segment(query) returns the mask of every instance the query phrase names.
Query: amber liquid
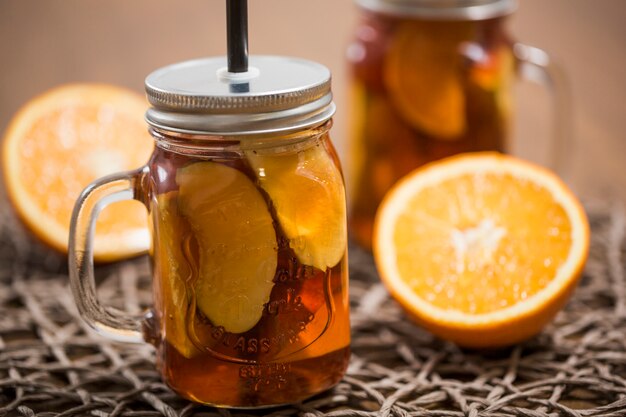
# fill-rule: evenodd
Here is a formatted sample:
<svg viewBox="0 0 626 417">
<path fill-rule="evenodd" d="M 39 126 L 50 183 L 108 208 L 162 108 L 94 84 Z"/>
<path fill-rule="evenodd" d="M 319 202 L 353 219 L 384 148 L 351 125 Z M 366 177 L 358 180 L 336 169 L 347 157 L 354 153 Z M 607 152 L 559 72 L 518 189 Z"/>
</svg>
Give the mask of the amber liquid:
<svg viewBox="0 0 626 417">
<path fill-rule="evenodd" d="M 372 230 L 375 213 L 383 197 L 398 180 L 420 166 L 439 159 L 463 152 L 484 151 L 505 151 L 510 114 L 509 83 L 514 70 L 510 42 L 502 31 L 501 19 L 473 22 L 440 22 L 395 18 L 369 13 L 360 27 L 348 55 L 352 68 L 351 87 L 351 154 L 352 206 L 349 221 L 351 236 L 365 248 L 371 249 Z M 440 122 L 428 120 L 429 110 L 423 111 L 422 117 L 412 121 L 410 115 L 420 114 L 420 109 L 411 109 L 411 95 L 419 96 L 419 102 L 440 106 L 445 103 L 457 104 L 462 101 L 462 114 L 456 108 L 440 109 L 439 114 L 444 116 Z M 440 100 L 438 94 L 449 94 L 454 87 L 457 100 L 450 100 L 447 96 Z M 451 133 L 447 125 L 463 124 L 457 133 Z M 421 77 L 416 85 L 410 78 Z M 404 101 L 396 96 L 405 93 Z M 410 89 L 419 84 L 415 91 Z"/>
<path fill-rule="evenodd" d="M 263 305 L 259 320 L 250 329 L 238 333 L 229 331 L 218 323 L 214 323 L 200 307 L 206 294 L 198 292 L 198 283 L 203 279 L 198 231 L 193 226 L 202 216 L 192 219 L 186 215 L 176 178 L 182 169 L 195 163 L 208 161 L 235 168 L 256 184 L 257 180 L 246 159 L 235 153 L 218 152 L 201 158 L 182 155 L 157 149 L 151 161 L 151 170 L 157 203 L 152 212 L 155 241 L 153 257 L 154 261 L 155 322 L 147 325 L 153 332 L 147 336 L 156 344 L 158 366 L 167 384 L 180 395 L 197 402 L 228 407 L 262 407 L 296 402 L 325 390 L 339 382 L 347 367 L 349 356 L 349 309 L 347 295 L 347 265 L 345 256 L 334 266 L 323 271 L 299 261 L 279 222 L 270 197 L 261 187 L 257 187 L 269 209 L 277 244 L 276 252 L 277 266 L 271 284 L 269 299 Z M 213 294 L 214 298 L 229 297 L 233 294 Z M 221 178 L 207 178 L 206 181 L 221 182 Z M 240 249 L 224 247 L 226 251 Z"/>
</svg>

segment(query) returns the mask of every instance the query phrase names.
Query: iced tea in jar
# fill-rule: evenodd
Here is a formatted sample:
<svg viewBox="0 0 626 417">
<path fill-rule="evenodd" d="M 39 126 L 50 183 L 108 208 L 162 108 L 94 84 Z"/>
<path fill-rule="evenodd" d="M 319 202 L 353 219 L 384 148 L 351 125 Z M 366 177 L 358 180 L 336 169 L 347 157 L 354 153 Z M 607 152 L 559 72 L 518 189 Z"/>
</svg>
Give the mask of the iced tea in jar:
<svg viewBox="0 0 626 417">
<path fill-rule="evenodd" d="M 506 19 L 516 8 L 516 0 L 356 0 L 361 10 L 361 20 L 347 54 L 351 69 L 350 95 L 351 101 L 350 149 L 351 209 L 349 224 L 352 235 L 363 247 L 371 248 L 372 226 L 377 207 L 388 190 L 401 178 L 416 168 L 429 162 L 461 152 L 484 151 L 508 151 L 512 110 L 511 86 L 516 74 L 555 87 L 556 75 L 544 51 L 512 41 L 504 26 Z M 557 134 L 563 137 L 563 121 L 558 119 Z M 555 136 L 552 140 L 562 140 Z"/>
<path fill-rule="evenodd" d="M 335 106 L 332 101 L 329 71 L 321 65 L 307 60 L 269 56 L 250 56 L 250 68 L 244 73 L 228 73 L 225 58 L 211 58 L 180 63 L 157 70 L 146 78 L 146 91 L 152 106 L 145 115 L 157 147 L 146 166 L 134 172 L 120 174 L 100 180 L 85 191 L 78 202 L 73 222 L 70 261 L 74 288 L 80 310 L 91 325 L 107 335 L 124 340 L 147 340 L 157 347 L 157 364 L 166 383 L 181 396 L 201 403 L 232 407 L 261 407 L 297 402 L 334 386 L 342 377 L 348 364 L 350 335 L 349 320 L 345 189 L 339 162 L 329 136 Z M 151 222 L 154 308 L 139 321 L 103 308 L 94 299 L 90 230 L 101 202 L 132 197 L 146 204 Z"/>
</svg>

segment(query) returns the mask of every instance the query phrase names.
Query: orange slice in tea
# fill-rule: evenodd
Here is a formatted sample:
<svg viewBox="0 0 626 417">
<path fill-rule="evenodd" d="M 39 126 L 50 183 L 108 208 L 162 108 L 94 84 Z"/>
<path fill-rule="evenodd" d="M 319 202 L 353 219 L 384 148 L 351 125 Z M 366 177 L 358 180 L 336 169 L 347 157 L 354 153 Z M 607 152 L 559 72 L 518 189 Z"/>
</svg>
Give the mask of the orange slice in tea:
<svg viewBox="0 0 626 417">
<path fill-rule="evenodd" d="M 217 326 L 223 326 L 228 332 L 241 333 L 252 328 L 261 318 L 264 306 L 269 300 L 277 265 L 277 244 L 273 221 L 264 198 L 250 179 L 237 169 L 214 162 L 198 162 L 179 170 L 176 179 L 179 186 L 179 210 L 188 221 L 195 236 L 199 249 L 199 270 L 195 285 L 197 306 Z"/>
<path fill-rule="evenodd" d="M 147 162 L 153 148 L 153 139 L 148 134 L 143 117 L 148 105 L 141 96 L 131 91 L 108 85 L 77 84 L 59 87 L 31 100 L 14 116 L 4 137 L 2 167 L 8 195 L 17 213 L 24 222 L 43 242 L 62 252 L 67 252 L 70 219 L 75 202 L 82 190 L 93 180 L 112 173 L 138 168 Z M 94 258 L 99 261 L 111 261 L 136 255 L 147 250 L 149 245 L 146 210 L 139 202 L 127 201 L 111 205 L 100 214 L 96 229 Z"/>
<path fill-rule="evenodd" d="M 375 260 L 382 279 L 391 293 L 414 319 L 435 334 L 464 346 L 479 347 L 495 347 L 519 342 L 539 332 L 565 304 L 582 271 L 589 250 L 589 224 L 579 201 L 555 175 L 545 169 L 515 158 L 494 153 L 477 153 L 448 158 L 425 166 L 406 177 L 391 190 L 382 203 L 376 217 L 374 245 Z"/>
<path fill-rule="evenodd" d="M 190 264 L 184 252 L 185 244 L 185 235 L 182 216 L 178 208 L 178 193 L 174 191 L 160 195 L 157 198 L 159 208 L 156 226 L 159 239 L 155 243 L 155 262 L 154 269 L 158 277 L 156 290 L 154 294 L 155 300 L 155 305 L 160 306 L 162 327 L 166 340 L 184 356 L 190 358 L 199 352 L 190 339 L 187 332 L 188 324 L 192 317 L 190 309 L 195 309 L 190 292 L 197 277 L 197 272 L 194 266 Z"/>
<path fill-rule="evenodd" d="M 272 148 L 247 151 L 246 155 L 257 176 L 260 185 L 268 194 L 276 211 L 277 218 L 295 253 L 301 263 L 318 268 L 323 271 L 338 264 L 345 254 L 347 243 L 345 190 L 341 173 L 323 143 L 319 142 L 312 146 L 308 144 L 293 145 L 293 151 L 287 151 L 283 148 Z"/>
<path fill-rule="evenodd" d="M 465 100 L 460 68 L 462 58 L 458 50 L 458 46 L 466 36 L 467 26 L 458 22 L 450 23 L 408 22 L 399 26 L 391 42 L 383 70 L 384 81 L 392 101 L 404 119 L 412 126 L 438 139 L 453 140 L 466 131 Z"/>
</svg>

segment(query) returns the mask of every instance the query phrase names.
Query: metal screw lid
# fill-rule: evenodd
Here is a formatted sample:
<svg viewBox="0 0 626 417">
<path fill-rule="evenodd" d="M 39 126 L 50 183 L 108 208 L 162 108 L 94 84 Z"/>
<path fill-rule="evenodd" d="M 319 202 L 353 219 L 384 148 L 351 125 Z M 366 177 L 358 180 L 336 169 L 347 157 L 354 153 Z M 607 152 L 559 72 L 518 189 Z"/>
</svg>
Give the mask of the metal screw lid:
<svg viewBox="0 0 626 417">
<path fill-rule="evenodd" d="M 517 0 L 356 0 L 356 3 L 362 8 L 377 12 L 394 15 L 410 16 L 436 20 L 483 20 L 511 14 L 517 7 Z"/>
<path fill-rule="evenodd" d="M 151 126 L 177 132 L 224 135 L 240 135 L 279 132 L 301 129 L 318 125 L 328 120 L 334 114 L 335 106 L 332 100 L 330 71 L 323 65 L 307 60 L 288 57 L 251 55 L 247 72 L 228 73 L 226 57 L 215 57 L 182 62 L 161 68 L 148 75 L 145 82 L 146 93 L 152 106 L 146 113 L 146 120 Z"/>
</svg>

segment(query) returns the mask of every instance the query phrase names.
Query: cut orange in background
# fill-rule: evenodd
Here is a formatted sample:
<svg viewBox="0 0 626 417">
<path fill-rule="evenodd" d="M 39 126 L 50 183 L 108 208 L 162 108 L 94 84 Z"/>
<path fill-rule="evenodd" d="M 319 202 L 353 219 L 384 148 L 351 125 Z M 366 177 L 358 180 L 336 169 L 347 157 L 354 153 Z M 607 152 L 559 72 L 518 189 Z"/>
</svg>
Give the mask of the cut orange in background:
<svg viewBox="0 0 626 417">
<path fill-rule="evenodd" d="M 385 285 L 413 319 L 438 336 L 468 347 L 495 347 L 513 344 L 537 334 L 565 304 L 583 269 L 589 250 L 589 224 L 579 201 L 554 174 L 545 169 L 515 158 L 495 153 L 477 153 L 457 156 L 424 166 L 401 180 L 388 194 L 381 205 L 375 221 L 374 251 L 377 268 Z"/>
<path fill-rule="evenodd" d="M 70 218 L 75 202 L 83 188 L 96 179 L 112 173 L 138 168 L 148 161 L 154 142 L 147 131 L 143 117 L 148 104 L 140 95 L 128 90 L 108 85 L 76 84 L 56 88 L 28 102 L 13 118 L 5 135 L 3 145 L 2 167 L 8 195 L 16 211 L 27 226 L 44 242 L 63 253 L 67 251 Z M 146 251 L 149 243 L 146 211 L 139 202 L 128 201 L 111 205 L 101 213 L 96 226 L 95 259 L 99 261 L 111 261 L 136 255 Z"/>
</svg>

